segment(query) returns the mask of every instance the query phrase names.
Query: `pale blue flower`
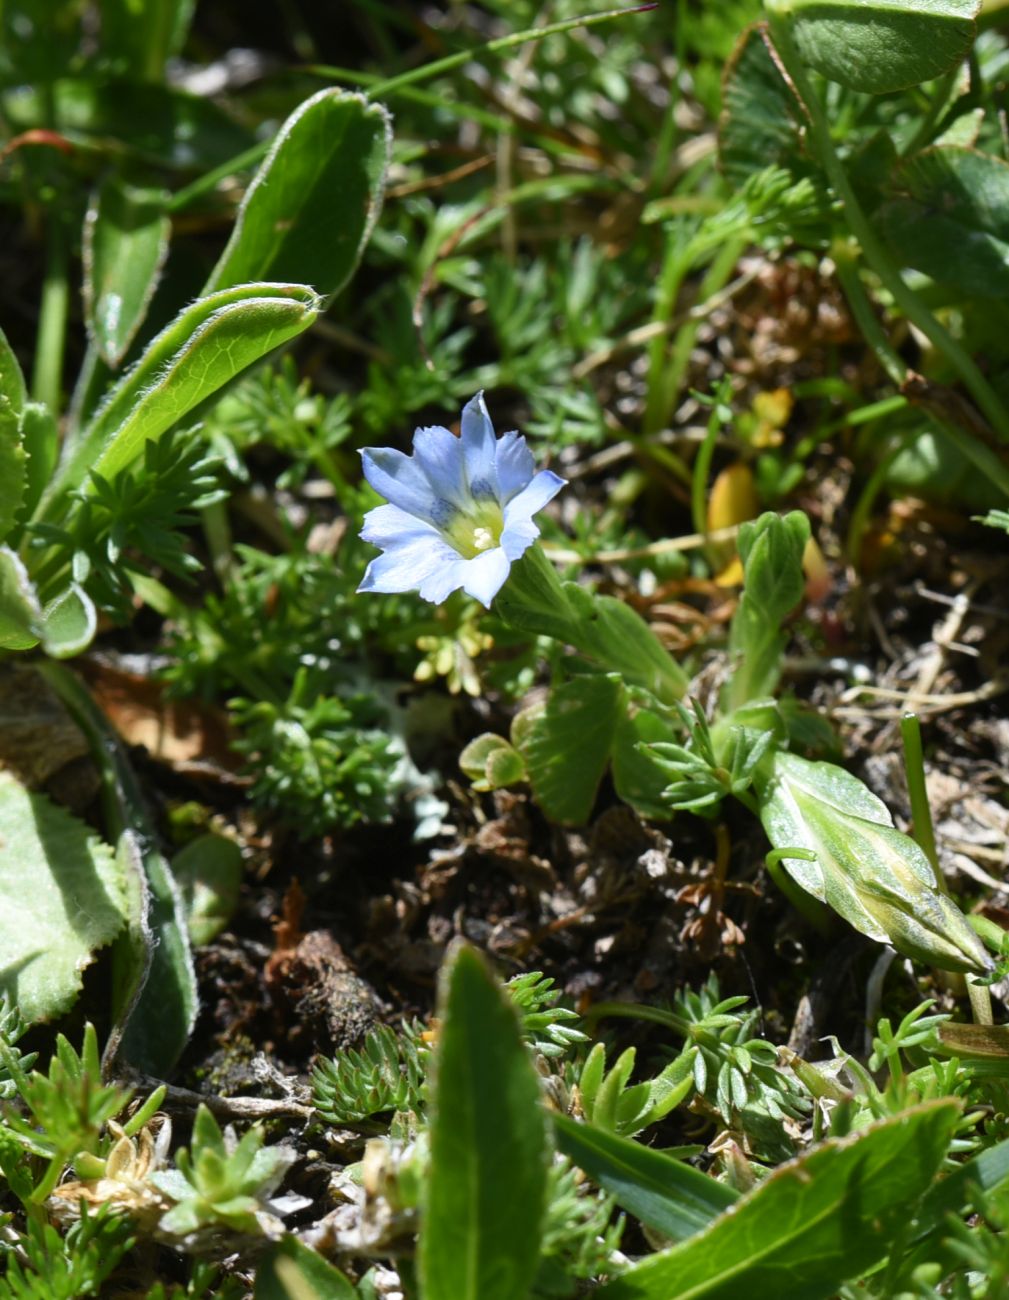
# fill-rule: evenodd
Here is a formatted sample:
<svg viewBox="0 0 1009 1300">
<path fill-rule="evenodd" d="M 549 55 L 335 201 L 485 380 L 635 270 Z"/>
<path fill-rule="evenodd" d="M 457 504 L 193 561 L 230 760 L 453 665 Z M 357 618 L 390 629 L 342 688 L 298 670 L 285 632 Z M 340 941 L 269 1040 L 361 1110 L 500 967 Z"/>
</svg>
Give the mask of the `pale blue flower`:
<svg viewBox="0 0 1009 1300">
<path fill-rule="evenodd" d="M 369 564 L 359 590 L 390 593 L 417 590 L 424 599 L 438 604 L 459 588 L 488 607 L 508 577 L 510 567 L 540 535 L 533 518 L 566 483 L 550 470 L 537 471 L 524 437 L 512 431 L 497 439 L 481 392 L 463 408 L 460 438 L 439 425 L 415 430 L 412 457 L 390 448 L 367 448 L 362 451 L 364 475 L 373 488 L 390 502 L 367 512 L 361 537 L 384 551 Z"/>
</svg>

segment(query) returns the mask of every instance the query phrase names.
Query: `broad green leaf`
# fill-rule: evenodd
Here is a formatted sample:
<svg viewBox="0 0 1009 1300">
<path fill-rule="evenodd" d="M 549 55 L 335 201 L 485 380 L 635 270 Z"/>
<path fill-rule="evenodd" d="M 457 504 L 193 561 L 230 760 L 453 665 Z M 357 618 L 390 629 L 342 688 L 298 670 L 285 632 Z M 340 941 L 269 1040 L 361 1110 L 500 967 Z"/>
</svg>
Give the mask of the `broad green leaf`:
<svg viewBox="0 0 1009 1300">
<path fill-rule="evenodd" d="M 967 56 L 973 42 L 980 0 L 765 0 L 768 11 L 790 21 L 792 36 L 805 62 L 828 78 L 855 90 L 878 94 L 899 90 L 939 77 Z"/>
<path fill-rule="evenodd" d="M 798 1159 L 783 1164 L 709 1226 L 673 1248 L 647 1258 L 594 1293 L 602 1300 L 777 1300 L 784 1296 L 828 1300 L 846 1280 L 855 1279 L 882 1260 L 909 1221 L 916 1203 L 932 1183 L 946 1155 L 961 1110 L 958 1100 L 945 1099 L 929 1102 L 879 1122 L 850 1137 L 826 1141 Z"/>
<path fill-rule="evenodd" d="M 318 314 L 319 300 L 312 290 L 300 285 L 249 284 L 225 290 L 197 300 L 151 342 L 136 366 L 117 383 L 74 448 L 69 460 L 59 468 L 48 498 L 49 507 L 60 495 L 81 485 L 91 470 L 110 480 L 142 451 L 145 442 L 160 436 L 243 370 L 308 327 Z"/>
<path fill-rule="evenodd" d="M 797 99 L 787 84 L 769 49 L 765 24 L 754 24 L 742 34 L 725 69 L 723 85 L 723 112 L 719 124 L 719 154 L 722 167 L 729 181 L 740 186 L 752 175 L 774 164 L 793 173 L 802 153 L 801 112 Z"/>
<path fill-rule="evenodd" d="M 878 209 L 876 219 L 892 251 L 901 263 L 954 286 L 959 297 L 1003 297 L 1009 293 L 1009 162 L 965 147 L 938 146 L 914 155 L 899 166 L 890 180 L 895 196 Z"/>
<path fill-rule="evenodd" d="M 352 1284 L 332 1265 L 317 1252 L 299 1241 L 296 1236 L 285 1236 L 278 1242 L 270 1246 L 257 1264 L 253 1300 L 354 1300 L 358 1293 Z"/>
<path fill-rule="evenodd" d="M 238 213 L 231 238 L 207 284 L 205 293 L 255 280 L 310 284 L 327 299 L 335 295 L 352 275 L 380 210 L 391 141 L 390 117 L 384 108 L 359 95 L 336 89 L 325 89 L 303 103 L 282 126 L 271 150 L 249 188 Z"/>
<path fill-rule="evenodd" d="M 167 253 L 171 223 L 166 211 L 167 193 L 163 191 L 137 190 L 123 184 L 118 177 L 110 177 L 98 188 L 91 200 L 85 222 L 83 247 L 85 315 L 89 331 L 104 362 L 113 369 L 121 363 L 145 316 Z"/>
<path fill-rule="evenodd" d="M 97 615 L 93 603 L 84 590 L 75 582 L 71 582 L 67 588 L 45 608 L 40 625 L 42 646 L 46 653 L 56 658 L 68 658 L 80 653 L 90 645 L 97 629 Z"/>
<path fill-rule="evenodd" d="M 599 784 L 608 764 L 616 727 L 624 707 L 624 692 L 618 676 L 579 676 L 553 689 L 546 707 L 535 720 L 521 747 L 536 800 L 552 820 L 580 824 L 587 821 L 596 797 Z"/>
<path fill-rule="evenodd" d="M 225 928 L 235 909 L 242 877 L 242 852 L 234 840 L 209 831 L 186 844 L 172 859 L 171 871 L 181 891 L 190 939 L 194 946 L 200 946 L 208 942 Z"/>
<path fill-rule="evenodd" d="M 42 87 L 23 81 L 0 96 L 6 121 L 13 132 L 28 130 L 44 123 L 81 147 L 100 150 L 103 156 L 127 153 L 163 166 L 203 171 L 227 162 L 256 143 L 252 134 L 221 110 L 212 100 L 169 87 L 129 79 L 84 77 L 60 79 L 47 85 L 46 94 L 51 95 L 52 113 L 48 120 Z"/>
<path fill-rule="evenodd" d="M 614 1197 L 617 1203 L 647 1226 L 676 1241 L 684 1240 L 705 1228 L 738 1199 L 735 1191 L 682 1161 L 634 1141 L 570 1119 L 561 1115 L 554 1115 L 553 1119 L 558 1148 L 563 1152 L 596 1183 Z"/>
<path fill-rule="evenodd" d="M 539 1085 L 521 1035 L 514 1007 L 476 952 L 465 946 L 457 948 L 442 972 L 439 1004 L 440 1030 L 435 1062 L 430 1133 L 430 1162 L 419 1237 L 419 1279 L 424 1300 L 526 1300 L 539 1260 L 549 1152 L 545 1113 L 540 1100 Z"/>
<path fill-rule="evenodd" d="M 801 560 L 810 535 L 808 519 L 798 510 L 783 517 L 768 512 L 752 523 L 742 524 L 738 539 L 738 549 L 744 568 L 744 591 L 730 628 L 729 653 L 733 663 L 733 673 L 722 694 L 723 711 L 728 714 L 753 700 L 771 696 L 778 681 L 786 636 L 782 629 L 783 621 L 801 599 L 805 587 Z"/>
<path fill-rule="evenodd" d="M 0 650 L 27 650 L 38 644 L 43 614 L 35 589 L 24 565 L 16 553 L 7 547 L 0 547 Z"/>
<path fill-rule="evenodd" d="M 859 931 L 912 957 L 948 970 L 987 974 L 992 964 L 982 944 L 954 902 L 936 888 L 934 870 L 916 842 L 895 828 L 887 807 L 848 771 L 827 762 L 811 762 L 794 754 L 775 752 L 760 773 L 758 788 L 761 820 L 773 846 L 784 853 L 781 864 L 799 887 L 834 909 Z M 787 849 L 805 850 L 811 858 L 787 856 Z"/>
<path fill-rule="evenodd" d="M 124 925 L 126 903 L 123 880 L 113 852 L 84 823 L 40 794 L 31 794 L 10 775 L 0 771 L 0 994 L 8 995 L 30 1022 L 50 1019 L 69 1009 L 81 987 L 81 972 L 93 959 L 96 951 L 114 939 Z"/>
</svg>

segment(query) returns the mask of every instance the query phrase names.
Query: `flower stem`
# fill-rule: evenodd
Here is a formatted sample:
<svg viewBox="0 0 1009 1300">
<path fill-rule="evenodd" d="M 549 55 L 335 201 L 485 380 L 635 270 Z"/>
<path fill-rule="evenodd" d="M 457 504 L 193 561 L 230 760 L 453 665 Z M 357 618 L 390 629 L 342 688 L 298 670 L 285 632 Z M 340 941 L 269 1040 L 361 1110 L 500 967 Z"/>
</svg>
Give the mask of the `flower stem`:
<svg viewBox="0 0 1009 1300">
<path fill-rule="evenodd" d="M 605 670 L 619 673 L 628 684 L 644 687 L 663 703 L 672 704 L 685 694 L 689 679 L 685 671 L 675 662 L 644 619 L 622 600 L 593 593 L 571 582 L 563 583 L 540 547 L 534 544 L 512 566 L 510 577 L 494 603 L 496 612 L 516 629 L 528 634 L 543 635 L 574 647 Z"/>
</svg>

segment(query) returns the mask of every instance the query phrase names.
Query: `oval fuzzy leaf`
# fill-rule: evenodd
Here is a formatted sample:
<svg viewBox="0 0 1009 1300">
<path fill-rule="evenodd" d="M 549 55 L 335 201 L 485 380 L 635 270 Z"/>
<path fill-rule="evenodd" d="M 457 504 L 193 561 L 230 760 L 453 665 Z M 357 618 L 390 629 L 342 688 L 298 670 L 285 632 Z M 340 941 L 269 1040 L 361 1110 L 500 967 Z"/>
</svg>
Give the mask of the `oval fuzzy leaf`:
<svg viewBox="0 0 1009 1300">
<path fill-rule="evenodd" d="M 125 924 L 125 886 L 113 852 L 84 823 L 40 794 L 31 794 L 9 774 L 0 771 L 0 994 L 7 995 L 30 1022 L 50 1019 L 69 1009 L 81 987 L 81 972 L 93 960 L 96 950 L 112 941 Z"/>
<path fill-rule="evenodd" d="M 145 316 L 166 256 L 171 223 L 166 211 L 167 194 L 161 191 L 135 190 L 121 183 L 118 178 L 109 178 L 93 195 L 85 221 L 83 246 L 85 315 L 89 332 L 106 364 L 115 369 L 121 362 Z"/>
<path fill-rule="evenodd" d="M 578 677 L 555 688 L 551 693 L 546 707 L 535 720 L 521 748 L 535 797 L 549 817 L 557 821 L 578 824 L 586 822 L 592 810 L 599 784 L 608 764 L 617 724 L 623 709 L 623 688 L 617 675 Z"/>
<path fill-rule="evenodd" d="M 315 292 L 303 285 L 250 284 L 224 290 L 200 299 L 184 310 L 147 348 L 137 365 L 115 386 L 73 448 L 68 460 L 59 468 L 48 495 L 48 505 L 67 492 L 81 486 L 92 469 L 110 480 L 142 451 L 145 442 L 161 435 L 243 370 L 308 327 L 317 316 L 320 303 Z"/>
<path fill-rule="evenodd" d="M 855 90 L 876 94 L 892 92 L 936 78 L 965 58 L 973 43 L 980 0 L 766 0 L 769 12 L 790 19 L 791 34 L 804 61 L 829 79 Z"/>
<path fill-rule="evenodd" d="M 719 1182 L 684 1162 L 632 1140 L 555 1114 L 553 1118 L 558 1147 L 597 1184 L 613 1196 L 619 1206 L 632 1214 L 647 1226 L 676 1241 L 687 1239 L 706 1227 L 739 1198 L 738 1194 L 726 1184 Z"/>
<path fill-rule="evenodd" d="M 896 257 L 903 263 L 952 286 L 964 297 L 1003 297 L 1009 293 L 1009 162 L 965 147 L 937 146 L 909 158 L 893 174 L 891 187 L 898 192 L 877 211 L 877 223 Z"/>
<path fill-rule="evenodd" d="M 875 1124 L 852 1136 L 824 1142 L 805 1155 L 779 1167 L 707 1228 L 670 1250 L 649 1257 L 594 1293 L 601 1300 L 774 1300 L 786 1296 L 826 1300 L 846 1281 L 857 1278 L 884 1258 L 898 1234 L 906 1228 L 915 1204 L 929 1188 L 945 1157 L 961 1107 L 956 1100 L 946 1099 L 924 1104 Z"/>
<path fill-rule="evenodd" d="M 68 658 L 80 653 L 89 646 L 97 630 L 97 616 L 93 601 L 77 583 L 71 583 L 66 590 L 51 602 L 44 611 L 40 627 L 42 645 L 47 654 L 55 658 Z"/>
<path fill-rule="evenodd" d="M 245 195 L 228 244 L 208 282 L 205 292 L 260 280 L 310 284 L 328 298 L 336 294 L 352 275 L 380 211 L 391 142 L 390 116 L 381 105 L 368 102 L 362 95 L 326 88 L 302 104 L 282 126 L 272 148 Z"/>
<path fill-rule="evenodd" d="M 539 1260 L 549 1149 L 538 1081 L 522 1039 L 514 1008 L 475 950 L 462 946 L 449 958 L 442 973 L 439 1004 L 440 1030 L 434 1068 L 429 1166 L 419 1242 L 419 1275 L 423 1300 L 526 1300 Z"/>
</svg>

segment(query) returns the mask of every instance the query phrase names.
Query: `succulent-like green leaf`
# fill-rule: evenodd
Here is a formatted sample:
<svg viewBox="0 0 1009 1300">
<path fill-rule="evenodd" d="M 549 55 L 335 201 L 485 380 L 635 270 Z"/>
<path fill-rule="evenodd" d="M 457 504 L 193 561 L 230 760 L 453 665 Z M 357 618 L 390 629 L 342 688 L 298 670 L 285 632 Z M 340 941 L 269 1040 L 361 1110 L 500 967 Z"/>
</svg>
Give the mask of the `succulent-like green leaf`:
<svg viewBox="0 0 1009 1300">
<path fill-rule="evenodd" d="M 449 959 L 442 974 L 439 1016 L 441 1023 L 431 1103 L 430 1162 L 419 1243 L 419 1276 L 424 1300 L 526 1300 L 539 1260 L 547 1176 L 548 1149 L 545 1117 L 536 1076 L 522 1039 L 514 1008 L 475 950 L 460 946 Z"/>
<path fill-rule="evenodd" d="M 850 1137 L 828 1140 L 799 1158 L 783 1164 L 706 1228 L 669 1250 L 650 1256 L 595 1292 L 603 1300 L 775 1300 L 787 1296 L 826 1300 L 847 1280 L 857 1278 L 884 1257 L 909 1218 L 913 1205 L 931 1185 L 946 1155 L 961 1109 L 956 1099 L 929 1102 L 875 1124 Z"/>
<path fill-rule="evenodd" d="M 859 931 L 910 956 L 948 970 L 987 974 L 993 962 L 956 904 L 936 887 L 934 872 L 919 845 L 895 828 L 887 807 L 854 776 L 834 764 L 809 761 L 790 753 L 776 752 L 764 766 L 758 788 L 761 818 L 772 845 L 783 852 L 782 863 L 791 878 L 804 890 L 830 906 Z M 810 860 L 786 854 L 792 848 L 809 852 Z"/>
<path fill-rule="evenodd" d="M 928 81 L 946 72 L 967 55 L 973 41 L 980 0 L 764 0 L 771 15 L 789 20 L 792 36 L 805 62 L 828 78 L 855 90 L 876 94 L 888 93 Z"/>
<path fill-rule="evenodd" d="M 116 176 L 106 180 L 93 195 L 85 221 L 83 248 L 85 315 L 89 331 L 105 364 L 113 368 L 119 366 L 144 318 L 167 254 L 170 222 L 166 209 L 167 192 L 133 189 L 124 185 Z"/>
<path fill-rule="evenodd" d="M 21 428 L 21 417 L 25 401 L 25 385 L 19 364 L 4 334 L 0 330 L 0 486 L 0 543 L 8 536 L 24 503 L 27 485 L 26 456 Z"/>
<path fill-rule="evenodd" d="M 390 117 L 384 108 L 357 94 L 327 87 L 306 101 L 283 124 L 269 153 L 245 195 L 229 242 L 204 291 L 208 293 L 254 280 L 310 284 L 327 299 L 337 293 L 352 275 L 380 211 L 391 140 Z"/>
<path fill-rule="evenodd" d="M 126 907 L 123 880 L 113 852 L 84 823 L 40 794 L 31 794 L 9 774 L 0 771 L 0 995 L 7 995 L 27 1021 L 47 1020 L 68 1010 L 81 987 L 81 972 L 94 959 L 95 951 L 112 941 L 123 927 Z"/>
</svg>

